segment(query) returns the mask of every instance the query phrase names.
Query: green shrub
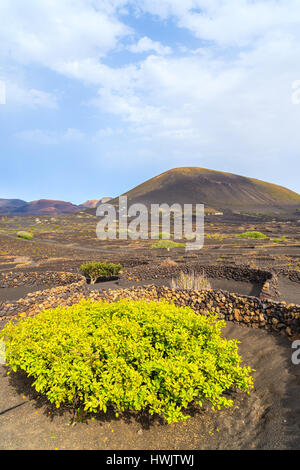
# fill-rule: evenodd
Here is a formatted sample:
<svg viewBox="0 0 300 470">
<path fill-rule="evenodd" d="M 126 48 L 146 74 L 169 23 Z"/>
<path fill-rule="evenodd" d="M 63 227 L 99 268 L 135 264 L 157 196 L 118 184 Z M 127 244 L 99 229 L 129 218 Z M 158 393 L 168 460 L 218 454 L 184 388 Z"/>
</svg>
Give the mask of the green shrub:
<svg viewBox="0 0 300 470">
<path fill-rule="evenodd" d="M 33 387 L 58 407 L 64 403 L 73 405 L 78 404 L 87 412 L 107 411 L 108 406 L 113 406 L 116 413 L 128 410 L 146 410 L 152 415 L 157 412 L 170 423 L 189 418 L 184 412 L 189 405 L 210 402 L 215 410 L 233 405 L 232 401 L 225 392 L 234 388 L 248 392 L 253 386 L 250 367 L 241 366 L 242 360 L 238 353 L 238 341 L 221 338 L 220 331 L 226 324 L 212 315 L 197 315 L 188 307 L 177 307 L 164 301 L 156 302 L 123 300 L 113 303 L 84 301 L 69 307 L 46 310 L 33 317 L 22 319 L 16 324 L 8 323 L 0 333 L 0 338 L 6 342 L 6 362 L 14 372 L 22 370 L 34 378 Z"/>
<path fill-rule="evenodd" d="M 168 251 L 173 248 L 181 247 L 185 247 L 185 244 L 183 243 L 178 243 L 171 240 L 162 240 L 156 242 L 149 247 L 152 249 L 167 249 Z"/>
<path fill-rule="evenodd" d="M 172 235 L 170 233 L 166 232 L 161 232 L 159 233 L 159 237 L 160 241 L 162 239 L 170 239 L 170 238 Z"/>
<path fill-rule="evenodd" d="M 119 264 L 110 263 L 102 262 L 89 262 L 81 265 L 80 270 L 83 275 L 90 279 L 92 285 L 96 282 L 98 278 L 103 277 L 112 277 L 117 276 L 120 272 L 123 267 Z"/>
<path fill-rule="evenodd" d="M 33 235 L 31 233 L 24 231 L 21 231 L 17 232 L 17 237 L 20 238 L 27 240 L 29 240 L 33 239 Z"/>
<path fill-rule="evenodd" d="M 249 232 L 242 233 L 237 235 L 237 237 L 242 238 L 262 239 L 264 239 L 268 238 L 267 235 L 264 234 L 260 232 L 255 231 L 251 231 Z"/>
</svg>

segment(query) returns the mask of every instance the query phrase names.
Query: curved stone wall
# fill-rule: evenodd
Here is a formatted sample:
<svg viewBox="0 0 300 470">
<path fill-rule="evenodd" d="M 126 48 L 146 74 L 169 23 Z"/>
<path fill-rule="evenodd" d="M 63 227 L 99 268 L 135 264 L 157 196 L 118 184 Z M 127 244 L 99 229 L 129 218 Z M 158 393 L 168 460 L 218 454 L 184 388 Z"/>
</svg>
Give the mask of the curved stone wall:
<svg viewBox="0 0 300 470">
<path fill-rule="evenodd" d="M 249 268 L 249 266 L 243 265 L 237 267 L 220 265 L 202 265 L 199 263 L 191 263 L 189 264 L 174 266 L 157 266 L 149 265 L 136 267 L 130 272 L 138 277 L 140 281 L 146 280 L 149 281 L 157 279 L 170 279 L 177 276 L 182 271 L 186 273 L 193 271 L 200 274 L 204 274 L 207 278 L 216 279 L 223 279 L 239 281 L 250 282 L 260 285 L 261 287 L 260 299 L 264 300 L 265 299 L 276 300 L 280 296 L 277 287 L 277 278 L 276 274 L 266 270 L 261 270 Z"/>
<path fill-rule="evenodd" d="M 84 277 L 78 274 L 61 272 L 44 272 L 42 273 L 32 272 L 26 273 L 2 273 L 0 277 L 0 288 L 11 287 L 29 286 L 40 285 L 45 286 L 45 289 L 37 291 L 27 294 L 25 298 L 13 301 L 8 301 L 0 302 L 0 318 L 8 318 L 16 315 L 30 313 L 37 313 L 42 310 L 48 308 L 53 308 L 62 305 L 71 305 L 75 297 L 85 291 L 86 285 L 86 281 Z M 50 285 L 55 287 L 46 288 Z"/>
<path fill-rule="evenodd" d="M 82 279 L 82 276 L 77 274 L 65 272 L 61 272 L 49 271 L 41 272 L 33 271 L 31 272 L 8 272 L 0 273 L 0 289 L 4 288 L 26 286 L 32 286 L 36 285 L 45 287 L 46 288 L 68 285 L 78 281 Z"/>
<path fill-rule="evenodd" d="M 154 300 L 165 299 L 173 302 L 179 306 L 189 306 L 198 314 L 207 314 L 207 312 L 213 312 L 218 314 L 219 318 L 239 323 L 255 328 L 262 328 L 268 331 L 273 331 L 293 339 L 296 336 L 300 338 L 300 305 L 296 305 L 292 304 L 288 305 L 284 302 L 276 302 L 269 300 L 262 300 L 255 297 L 245 296 L 241 296 L 224 291 L 205 290 L 201 291 L 190 291 L 173 289 L 166 287 L 147 286 L 133 288 L 102 291 L 93 291 L 88 295 L 95 300 L 103 299 L 109 301 L 115 301 L 122 298 L 128 298 L 134 300 L 143 299 Z"/>
<path fill-rule="evenodd" d="M 122 298 L 127 298 L 135 300 L 144 298 L 150 300 L 166 299 L 180 306 L 189 306 L 198 314 L 205 314 L 209 311 L 217 313 L 220 318 L 249 326 L 255 328 L 261 328 L 287 336 L 292 339 L 300 337 L 300 305 L 288 304 L 264 298 L 276 284 L 276 276 L 266 271 L 259 271 L 243 268 L 238 268 L 243 270 L 244 276 L 248 276 L 248 280 L 264 280 L 264 292 L 261 298 L 240 295 L 220 290 L 187 291 L 152 285 L 101 291 L 95 290 L 88 290 L 85 278 L 83 276 L 70 273 L 50 273 L 56 277 L 58 283 L 64 282 L 69 284 L 31 293 L 24 298 L 13 302 L 0 302 L 0 319 L 7 319 L 22 315 L 34 315 L 45 309 L 71 305 L 82 299 L 105 300 L 112 302 Z M 218 271 L 206 266 L 206 275 L 220 275 L 220 271 L 229 276 L 235 268 L 217 267 Z M 18 281 L 18 277 L 10 277 L 11 282 Z M 166 275 L 171 270 L 163 268 Z M 237 273 L 235 269 L 235 275 L 240 275 L 241 271 Z M 292 279 L 297 279 L 297 273 Z M 180 267 L 178 272 L 183 269 Z"/>
</svg>

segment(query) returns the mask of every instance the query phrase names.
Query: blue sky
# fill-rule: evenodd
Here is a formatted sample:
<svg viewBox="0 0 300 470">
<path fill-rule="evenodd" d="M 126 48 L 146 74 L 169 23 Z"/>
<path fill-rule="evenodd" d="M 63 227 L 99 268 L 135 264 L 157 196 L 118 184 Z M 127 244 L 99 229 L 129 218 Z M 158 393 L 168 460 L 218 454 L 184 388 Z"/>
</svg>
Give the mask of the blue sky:
<svg viewBox="0 0 300 470">
<path fill-rule="evenodd" d="M 116 196 L 155 175 L 177 166 L 198 166 L 250 176 L 283 185 L 300 193 L 300 2 L 295 0 L 27 0 L 0 0 L 0 78 L 6 89 L 6 104 L 0 104 L 0 198 L 16 198 L 31 200 L 43 198 L 60 199 L 77 203 L 106 196 Z"/>
</svg>

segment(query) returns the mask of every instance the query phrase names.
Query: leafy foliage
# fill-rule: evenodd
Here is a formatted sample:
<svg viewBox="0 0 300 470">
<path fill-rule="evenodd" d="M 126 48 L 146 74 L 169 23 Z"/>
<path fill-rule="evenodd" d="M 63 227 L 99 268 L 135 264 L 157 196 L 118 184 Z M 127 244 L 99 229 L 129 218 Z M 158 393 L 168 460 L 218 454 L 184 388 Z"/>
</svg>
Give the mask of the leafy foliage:
<svg viewBox="0 0 300 470">
<path fill-rule="evenodd" d="M 98 278 L 103 277 L 110 277 L 117 276 L 120 272 L 123 267 L 119 264 L 110 263 L 102 262 L 89 262 L 81 265 L 80 270 L 82 274 L 90 279 L 92 285 L 96 282 Z"/>
<path fill-rule="evenodd" d="M 173 235 L 167 232 L 159 232 L 159 239 L 171 239 L 169 238 Z"/>
<path fill-rule="evenodd" d="M 150 248 L 155 249 L 167 249 L 168 251 L 173 248 L 181 247 L 185 247 L 185 244 L 183 243 L 178 243 L 171 240 L 162 240 L 152 244 Z"/>
<path fill-rule="evenodd" d="M 17 232 L 17 237 L 20 238 L 27 240 L 31 240 L 33 237 L 34 236 L 30 233 L 25 231 L 21 231 Z"/>
<path fill-rule="evenodd" d="M 271 240 L 275 243 L 281 243 L 287 240 L 287 237 L 286 236 L 282 236 L 278 239 Z"/>
<path fill-rule="evenodd" d="M 251 231 L 249 232 L 245 232 L 238 235 L 237 236 L 237 237 L 242 238 L 247 238 L 260 239 L 264 239 L 268 238 L 267 235 L 264 234 L 260 232 L 255 231 Z"/>
<path fill-rule="evenodd" d="M 183 411 L 191 404 L 201 405 L 205 401 L 210 402 L 214 409 L 233 405 L 232 400 L 223 393 L 232 388 L 240 389 L 248 393 L 253 386 L 250 367 L 241 366 L 242 360 L 238 353 L 238 341 L 221 338 L 220 331 L 226 324 L 212 315 L 196 315 L 189 307 L 177 307 L 167 302 L 133 301 L 126 299 L 114 303 L 96 302 L 84 300 L 70 307 L 45 310 L 36 316 L 22 319 L 16 324 L 8 323 L 0 333 L 0 338 L 6 342 L 6 361 L 13 371 L 23 370 L 35 379 L 33 385 L 38 393 L 45 394 L 58 408 L 62 403 L 79 404 L 88 412 L 107 411 L 107 406 L 112 405 L 117 413 L 126 410 L 148 410 L 149 414 L 159 413 L 170 423 L 189 418 Z"/>
</svg>

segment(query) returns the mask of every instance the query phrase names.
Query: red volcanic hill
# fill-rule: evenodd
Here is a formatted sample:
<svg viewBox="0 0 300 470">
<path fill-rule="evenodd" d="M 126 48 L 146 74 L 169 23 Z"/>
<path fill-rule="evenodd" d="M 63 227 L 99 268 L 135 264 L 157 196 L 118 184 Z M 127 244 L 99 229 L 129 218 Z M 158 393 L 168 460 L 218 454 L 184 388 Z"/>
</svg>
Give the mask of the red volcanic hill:
<svg viewBox="0 0 300 470">
<path fill-rule="evenodd" d="M 79 208 L 80 207 L 84 209 L 91 209 L 96 208 L 99 204 L 103 204 L 108 202 L 113 198 L 109 197 L 104 197 L 98 200 L 89 200 L 84 203 L 80 204 Z"/>
<path fill-rule="evenodd" d="M 81 204 L 80 203 L 80 207 L 85 208 L 96 208 L 99 202 L 99 200 L 89 200 L 85 202 Z"/>
<path fill-rule="evenodd" d="M 76 212 L 81 211 L 79 207 L 69 202 L 62 201 L 41 199 L 41 200 L 34 201 L 27 203 L 21 207 L 14 210 L 11 214 L 18 215 L 55 215 L 59 214 Z"/>
<path fill-rule="evenodd" d="M 90 200 L 78 206 L 69 202 L 57 200 L 50 200 L 44 199 L 28 202 L 17 199 L 0 199 L 0 215 L 54 215 L 72 213 L 96 208 L 98 204 L 107 203 L 111 198 L 109 197 L 105 197 L 98 200 Z"/>
</svg>

